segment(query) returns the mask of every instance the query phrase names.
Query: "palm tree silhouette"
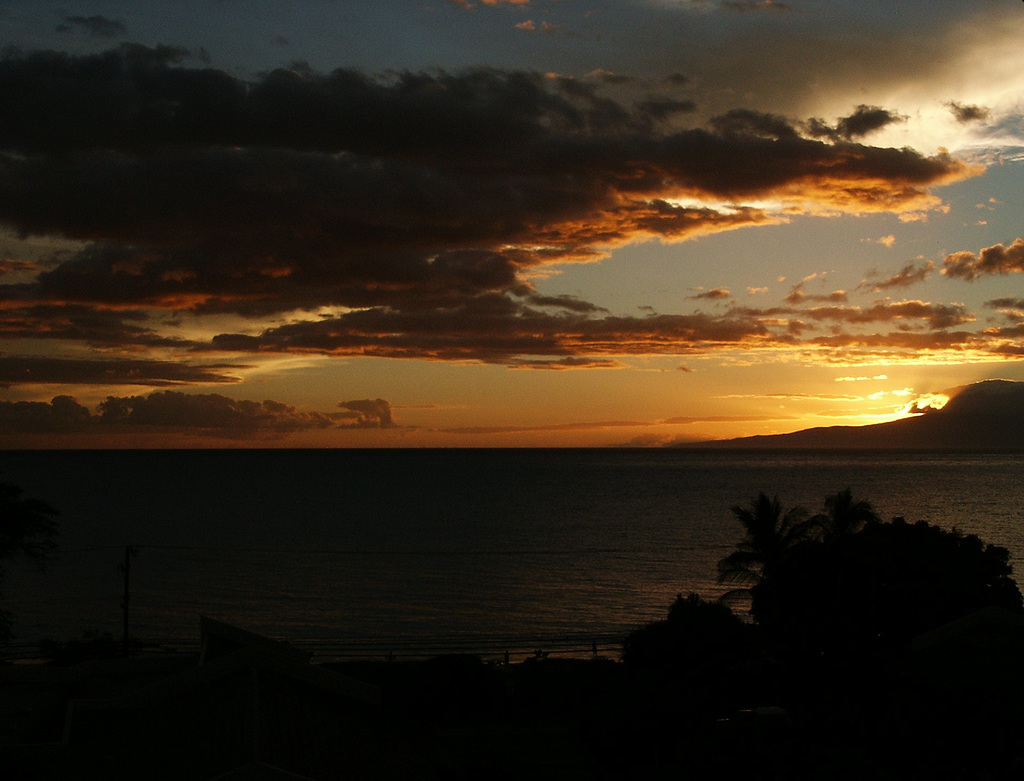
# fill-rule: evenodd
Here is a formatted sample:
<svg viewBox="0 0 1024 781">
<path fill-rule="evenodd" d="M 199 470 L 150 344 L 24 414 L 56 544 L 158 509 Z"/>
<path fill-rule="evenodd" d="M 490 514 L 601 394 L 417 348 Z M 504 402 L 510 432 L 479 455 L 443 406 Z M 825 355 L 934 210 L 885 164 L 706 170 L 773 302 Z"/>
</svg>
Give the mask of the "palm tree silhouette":
<svg viewBox="0 0 1024 781">
<path fill-rule="evenodd" d="M 855 533 L 868 524 L 880 522 L 880 518 L 876 513 L 868 501 L 854 499 L 850 487 L 825 498 L 822 511 L 811 518 L 809 523 L 820 531 L 821 538 L 825 543 Z"/>
<path fill-rule="evenodd" d="M 798 505 L 784 510 L 777 496 L 770 498 L 762 492 L 746 507 L 734 506 L 730 509 L 746 531 L 744 539 L 737 544 L 735 551 L 718 562 L 719 583 L 731 583 L 740 585 L 722 596 L 724 600 L 749 595 L 752 588 L 768 576 L 789 550 L 801 543 L 814 538 L 815 527 L 807 518 L 807 511 Z"/>
</svg>

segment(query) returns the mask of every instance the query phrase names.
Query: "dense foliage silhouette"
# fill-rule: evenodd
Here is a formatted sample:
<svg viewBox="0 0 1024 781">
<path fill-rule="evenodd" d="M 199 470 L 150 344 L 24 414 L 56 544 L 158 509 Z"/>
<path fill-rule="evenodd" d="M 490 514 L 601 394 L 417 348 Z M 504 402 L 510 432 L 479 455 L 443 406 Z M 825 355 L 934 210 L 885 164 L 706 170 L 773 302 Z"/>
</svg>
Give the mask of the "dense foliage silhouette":
<svg viewBox="0 0 1024 781">
<path fill-rule="evenodd" d="M 0 482 L 0 585 L 5 573 L 1 562 L 23 555 L 41 566 L 57 547 L 55 539 L 58 529 L 56 519 L 57 511 L 44 501 L 23 496 L 23 488 Z M 11 617 L 9 613 L 0 610 L 0 642 L 8 642 L 11 636 Z"/>
<path fill-rule="evenodd" d="M 926 522 L 882 521 L 871 505 L 847 488 L 825 498 L 816 514 L 764 493 L 731 510 L 743 533 L 734 551 L 718 562 L 719 582 L 734 586 L 717 604 L 694 594 L 677 597 L 666 618 L 633 631 L 624 642 L 623 661 L 637 702 L 645 715 L 621 735 L 635 756 L 653 758 L 652 769 L 684 771 L 687 778 L 721 778 L 724 766 L 731 776 L 788 779 L 992 779 L 1019 776 L 1024 767 L 1018 736 L 1024 733 L 1024 677 L 1018 662 L 1024 651 L 1024 603 L 1012 575 L 1008 550 Z M 635 761 L 619 774 L 637 778 Z M 742 603 L 749 615 L 745 621 L 732 611 Z"/>
<path fill-rule="evenodd" d="M 812 516 L 802 507 L 784 508 L 778 498 L 759 493 L 746 507 L 736 506 L 731 509 L 745 532 L 735 551 L 718 562 L 719 582 L 742 584 L 722 596 L 726 602 L 740 595 L 749 597 L 749 611 L 756 623 L 774 640 L 815 652 L 854 653 L 875 646 L 904 642 L 919 634 L 986 606 L 1022 612 L 1022 597 L 1010 574 L 1009 551 L 953 529 L 948 531 L 924 522 L 909 524 L 902 517 L 884 524 L 868 502 L 854 497 L 848 488 L 825 498 L 821 511 Z"/>
<path fill-rule="evenodd" d="M 1022 612 L 1022 597 L 1012 577 L 1007 549 L 985 544 L 976 536 L 945 530 L 922 521 L 911 524 L 898 517 L 891 522 L 865 521 L 860 531 L 829 534 L 792 547 L 767 576 L 751 588 L 751 617 L 776 640 L 809 651 L 849 655 L 909 642 L 914 637 L 987 606 Z"/>
<path fill-rule="evenodd" d="M 630 633 L 623 646 L 623 659 L 628 665 L 658 670 L 681 668 L 700 671 L 702 675 L 710 668 L 726 666 L 744 658 L 749 644 L 751 627 L 740 619 L 723 603 L 706 601 L 696 593 L 684 597 L 679 594 L 669 609 L 667 619 L 653 622 Z"/>
</svg>

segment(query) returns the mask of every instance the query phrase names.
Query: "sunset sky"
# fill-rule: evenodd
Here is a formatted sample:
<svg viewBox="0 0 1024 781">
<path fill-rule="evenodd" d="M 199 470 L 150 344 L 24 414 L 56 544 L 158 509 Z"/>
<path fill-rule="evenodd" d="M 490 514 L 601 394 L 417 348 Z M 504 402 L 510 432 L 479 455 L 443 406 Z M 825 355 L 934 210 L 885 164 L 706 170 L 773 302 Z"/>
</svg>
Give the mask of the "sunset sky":
<svg viewBox="0 0 1024 781">
<path fill-rule="evenodd" d="M 540 446 L 651 445 L 890 420 L 945 389 L 988 378 L 1024 379 L 1024 6 L 1017 0 L 931 1 L 687 0 L 0 0 L 0 447 L 265 446 Z"/>
</svg>

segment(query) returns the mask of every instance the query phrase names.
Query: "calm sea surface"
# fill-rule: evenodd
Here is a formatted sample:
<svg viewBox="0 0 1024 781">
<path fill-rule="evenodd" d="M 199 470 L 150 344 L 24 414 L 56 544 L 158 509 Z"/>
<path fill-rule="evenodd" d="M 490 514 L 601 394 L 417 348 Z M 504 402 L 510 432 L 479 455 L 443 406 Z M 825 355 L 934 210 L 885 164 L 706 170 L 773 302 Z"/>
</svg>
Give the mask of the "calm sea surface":
<svg viewBox="0 0 1024 781">
<path fill-rule="evenodd" d="M 1024 455 L 735 453 L 637 449 L 633 450 L 166 451 L 0 452 L 0 481 L 16 484 L 60 510 L 60 556 L 42 573 L 21 565 L 8 565 L 2 606 L 14 614 L 18 642 L 31 645 L 41 637 L 72 638 L 90 630 L 121 636 L 124 548 L 131 544 L 139 551 L 131 561 L 131 632 L 139 638 L 188 641 L 197 639 L 199 616 L 205 614 L 330 654 L 351 654 L 584 644 L 616 638 L 634 626 L 661 617 L 677 592 L 718 595 L 715 564 L 742 535 L 728 508 L 764 491 L 816 511 L 826 495 L 847 487 L 872 502 L 884 519 L 897 515 L 962 530 L 1010 549 L 1019 572 L 1024 572 Z"/>
</svg>

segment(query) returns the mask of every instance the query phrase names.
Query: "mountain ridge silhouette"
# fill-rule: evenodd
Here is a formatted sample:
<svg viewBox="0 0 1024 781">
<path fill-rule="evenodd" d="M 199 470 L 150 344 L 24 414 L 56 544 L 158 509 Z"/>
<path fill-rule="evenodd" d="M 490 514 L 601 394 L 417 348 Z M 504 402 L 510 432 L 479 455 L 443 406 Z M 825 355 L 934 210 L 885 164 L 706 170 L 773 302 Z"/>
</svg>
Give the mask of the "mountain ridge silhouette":
<svg viewBox="0 0 1024 781">
<path fill-rule="evenodd" d="M 943 391 L 951 399 L 941 410 L 929 407 L 909 418 L 871 425 L 817 427 L 784 434 L 754 436 L 723 440 L 678 443 L 673 446 L 695 448 L 881 450 L 1024 451 L 1024 383 L 1007 380 L 985 380 Z"/>
</svg>

